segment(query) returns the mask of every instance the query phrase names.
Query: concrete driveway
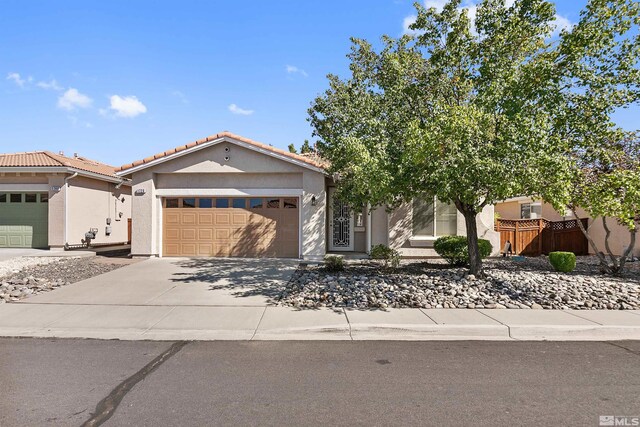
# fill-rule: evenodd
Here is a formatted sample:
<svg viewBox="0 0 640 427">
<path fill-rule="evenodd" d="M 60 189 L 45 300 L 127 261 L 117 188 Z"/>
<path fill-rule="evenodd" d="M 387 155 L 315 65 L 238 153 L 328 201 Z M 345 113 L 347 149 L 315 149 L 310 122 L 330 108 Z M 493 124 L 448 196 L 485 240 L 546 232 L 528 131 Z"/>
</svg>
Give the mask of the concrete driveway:
<svg viewBox="0 0 640 427">
<path fill-rule="evenodd" d="M 124 305 L 166 306 L 254 306 L 265 307 L 292 275 L 299 262 L 294 260 L 260 259 L 170 258 L 147 260 L 124 267 L 96 277 L 27 299 L 24 303 Z"/>
</svg>

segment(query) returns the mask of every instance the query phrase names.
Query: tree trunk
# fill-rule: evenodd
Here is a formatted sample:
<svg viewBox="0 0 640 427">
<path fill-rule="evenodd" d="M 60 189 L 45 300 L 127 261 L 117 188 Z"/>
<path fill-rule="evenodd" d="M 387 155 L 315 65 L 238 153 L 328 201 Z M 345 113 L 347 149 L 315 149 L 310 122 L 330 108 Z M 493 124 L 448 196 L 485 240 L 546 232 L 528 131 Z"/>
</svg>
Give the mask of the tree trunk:
<svg viewBox="0 0 640 427">
<path fill-rule="evenodd" d="M 619 264 L 620 264 L 619 270 L 620 269 L 621 275 L 624 271 L 624 268 L 626 261 L 628 257 L 631 253 L 635 245 L 636 240 L 637 228 L 633 229 L 635 230 L 629 230 L 630 234 L 630 243 L 629 245 L 623 254 Z"/>
<path fill-rule="evenodd" d="M 609 239 L 611 234 L 611 232 L 608 226 L 607 219 L 604 215 L 602 218 L 603 229 L 605 230 L 605 248 L 611 260 L 612 264 L 612 270 L 614 273 L 618 272 L 618 263 L 615 256 L 612 251 L 609 243 Z"/>
<path fill-rule="evenodd" d="M 601 267 L 604 272 L 610 272 L 610 267 L 602 251 L 600 251 L 595 242 L 588 232 L 584 227 L 582 220 L 577 214 L 576 209 L 572 207 L 571 209 L 573 214 L 577 221 L 578 226 L 587 240 L 600 262 Z"/>
<path fill-rule="evenodd" d="M 456 206 L 463 215 L 465 219 L 469 259 L 469 272 L 477 277 L 484 277 L 484 274 L 482 260 L 479 249 L 478 240 L 477 224 L 476 220 L 477 214 L 476 210 L 471 206 L 457 201 Z"/>
</svg>

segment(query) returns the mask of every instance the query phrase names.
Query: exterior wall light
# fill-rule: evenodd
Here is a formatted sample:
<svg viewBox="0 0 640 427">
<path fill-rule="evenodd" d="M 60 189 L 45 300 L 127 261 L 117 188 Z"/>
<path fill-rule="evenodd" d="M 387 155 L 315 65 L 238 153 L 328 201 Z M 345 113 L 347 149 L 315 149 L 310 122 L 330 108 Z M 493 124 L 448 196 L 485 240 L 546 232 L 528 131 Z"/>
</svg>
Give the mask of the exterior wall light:
<svg viewBox="0 0 640 427">
<path fill-rule="evenodd" d="M 312 196 L 311 200 L 311 204 L 312 206 L 316 206 L 317 205 L 317 201 L 315 196 Z"/>
</svg>

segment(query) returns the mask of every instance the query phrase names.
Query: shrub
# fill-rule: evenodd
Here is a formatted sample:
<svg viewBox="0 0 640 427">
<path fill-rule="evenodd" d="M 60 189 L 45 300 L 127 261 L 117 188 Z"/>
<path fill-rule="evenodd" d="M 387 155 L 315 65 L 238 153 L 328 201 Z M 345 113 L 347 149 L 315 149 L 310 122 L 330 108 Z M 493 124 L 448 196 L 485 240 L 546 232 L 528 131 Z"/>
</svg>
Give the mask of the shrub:
<svg viewBox="0 0 640 427">
<path fill-rule="evenodd" d="M 434 248 L 436 252 L 450 264 L 456 266 L 463 266 L 468 265 L 469 261 L 467 238 L 464 236 L 444 236 L 437 239 L 434 243 Z M 484 239 L 479 239 L 478 241 L 480 256 L 484 258 L 488 257 L 491 253 L 493 248 L 490 242 Z"/>
<path fill-rule="evenodd" d="M 397 268 L 400 263 L 400 252 L 383 244 L 379 244 L 372 247 L 369 254 L 372 259 L 380 260 L 384 261 L 385 268 L 389 267 L 393 268 Z"/>
<path fill-rule="evenodd" d="M 325 268 L 329 271 L 333 272 L 344 271 L 344 260 L 342 256 L 336 255 L 328 255 L 324 257 L 325 264 Z"/>
<path fill-rule="evenodd" d="M 571 272 L 575 269 L 576 263 L 576 255 L 571 252 L 550 252 L 549 255 L 549 260 L 554 269 L 559 272 L 564 272 L 566 273 Z"/>
</svg>

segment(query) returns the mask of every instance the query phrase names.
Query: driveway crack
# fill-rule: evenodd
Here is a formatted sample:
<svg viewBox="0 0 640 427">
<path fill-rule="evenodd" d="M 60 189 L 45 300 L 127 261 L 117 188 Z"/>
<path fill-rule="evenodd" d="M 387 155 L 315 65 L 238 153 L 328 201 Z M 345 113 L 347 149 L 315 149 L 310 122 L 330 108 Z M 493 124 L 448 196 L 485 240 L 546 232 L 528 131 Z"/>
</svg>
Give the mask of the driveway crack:
<svg viewBox="0 0 640 427">
<path fill-rule="evenodd" d="M 115 412 L 122 400 L 131 389 L 139 382 L 144 379 L 170 358 L 179 352 L 189 341 L 179 341 L 174 343 L 166 350 L 138 371 L 123 381 L 117 386 L 103 399 L 97 404 L 95 410 L 89 419 L 82 424 L 82 426 L 99 426 L 108 420 Z"/>
</svg>

